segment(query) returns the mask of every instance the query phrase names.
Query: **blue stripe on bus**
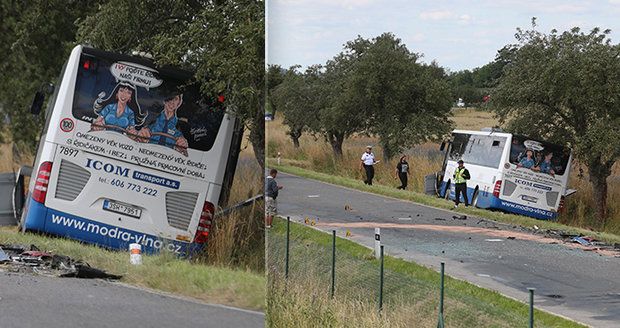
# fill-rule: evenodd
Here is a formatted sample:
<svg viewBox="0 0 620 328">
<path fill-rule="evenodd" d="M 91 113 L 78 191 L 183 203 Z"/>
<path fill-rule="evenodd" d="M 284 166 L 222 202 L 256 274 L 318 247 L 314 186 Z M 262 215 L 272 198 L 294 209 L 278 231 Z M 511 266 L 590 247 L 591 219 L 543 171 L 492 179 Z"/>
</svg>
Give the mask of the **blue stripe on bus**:
<svg viewBox="0 0 620 328">
<path fill-rule="evenodd" d="M 539 219 L 548 220 L 557 218 L 558 213 L 553 211 L 549 211 L 500 199 L 496 197 L 490 192 L 479 191 L 476 207 L 487 209 L 499 209 L 504 211 Z M 446 181 L 442 181 L 440 189 L 440 196 L 445 198 L 445 193 Z M 472 200 L 475 189 L 467 187 L 468 200 Z M 449 194 L 449 199 L 454 200 L 455 198 L 455 194 L 452 190 L 448 190 Z M 462 196 L 460 201 L 463 201 Z"/>
<path fill-rule="evenodd" d="M 106 224 L 52 209 L 42 204 L 31 199 L 29 202 L 28 212 L 24 223 L 26 230 L 31 230 L 48 233 L 102 246 L 108 248 L 123 250 L 128 250 L 129 243 L 137 243 L 141 244 L 143 253 L 156 253 L 165 248 L 180 255 L 185 256 L 193 254 L 203 249 L 204 244 L 190 243 L 161 238 L 156 236 L 147 234 Z"/>
</svg>

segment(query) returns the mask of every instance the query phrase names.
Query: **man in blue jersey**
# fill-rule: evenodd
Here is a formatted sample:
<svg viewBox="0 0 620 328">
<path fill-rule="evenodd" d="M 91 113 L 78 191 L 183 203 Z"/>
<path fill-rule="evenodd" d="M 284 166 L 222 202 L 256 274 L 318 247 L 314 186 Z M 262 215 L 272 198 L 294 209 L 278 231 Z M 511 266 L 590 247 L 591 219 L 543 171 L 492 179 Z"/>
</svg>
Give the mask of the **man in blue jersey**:
<svg viewBox="0 0 620 328">
<path fill-rule="evenodd" d="M 186 150 L 188 143 L 181 132 L 177 128 L 178 119 L 176 114 L 177 110 L 182 104 L 182 94 L 179 94 L 166 99 L 164 102 L 164 109 L 153 123 L 146 127 L 140 130 L 140 135 L 146 139 L 151 143 L 162 145 L 182 151 Z"/>
</svg>

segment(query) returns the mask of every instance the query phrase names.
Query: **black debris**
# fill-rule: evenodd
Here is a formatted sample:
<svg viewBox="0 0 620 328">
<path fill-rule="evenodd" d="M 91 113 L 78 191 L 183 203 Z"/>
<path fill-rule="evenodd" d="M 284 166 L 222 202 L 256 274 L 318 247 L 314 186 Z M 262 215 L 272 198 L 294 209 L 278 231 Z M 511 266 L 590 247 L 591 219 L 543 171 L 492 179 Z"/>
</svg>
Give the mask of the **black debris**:
<svg viewBox="0 0 620 328">
<path fill-rule="evenodd" d="M 67 256 L 40 251 L 35 245 L 26 245 L 0 244 L 0 262 L 7 271 L 13 272 L 34 273 L 43 275 L 65 277 L 90 278 L 113 279 L 119 279 L 123 276 L 109 274 L 104 271 L 91 267 L 87 264 L 73 259 Z"/>
</svg>

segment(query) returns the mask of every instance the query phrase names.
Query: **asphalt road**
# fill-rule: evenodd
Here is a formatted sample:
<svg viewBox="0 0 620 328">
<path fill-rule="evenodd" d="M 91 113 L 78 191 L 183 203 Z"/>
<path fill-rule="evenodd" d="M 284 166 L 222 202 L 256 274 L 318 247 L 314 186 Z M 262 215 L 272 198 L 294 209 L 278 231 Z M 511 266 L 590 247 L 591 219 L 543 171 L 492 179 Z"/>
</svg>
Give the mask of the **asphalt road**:
<svg viewBox="0 0 620 328">
<path fill-rule="evenodd" d="M 470 217 L 463 221 L 451 218 L 458 213 L 366 193 L 281 173 L 277 177 L 278 184 L 285 186 L 278 198 L 279 214 L 300 221 L 307 217 L 318 220 L 317 228 L 327 231 L 335 230 L 342 237 L 347 229 L 352 233 L 351 239 L 370 247 L 374 246 L 374 226 L 381 226 L 381 240 L 387 254 L 413 261 L 438 270 L 441 261 L 446 262 L 446 274 L 501 293 L 525 302 L 528 298 L 527 287 L 536 288 L 535 307 L 596 327 L 620 327 L 620 258 L 603 255 L 546 239 L 508 227 L 493 228 L 492 224 Z M 345 211 L 345 205 L 351 206 L 353 210 Z"/>
<path fill-rule="evenodd" d="M 0 328 L 27 328 L 115 327 L 204 327 L 213 328 L 264 327 L 264 314 L 222 306 L 206 304 L 196 301 L 169 296 L 100 280 L 68 278 L 59 278 L 0 272 Z"/>
</svg>

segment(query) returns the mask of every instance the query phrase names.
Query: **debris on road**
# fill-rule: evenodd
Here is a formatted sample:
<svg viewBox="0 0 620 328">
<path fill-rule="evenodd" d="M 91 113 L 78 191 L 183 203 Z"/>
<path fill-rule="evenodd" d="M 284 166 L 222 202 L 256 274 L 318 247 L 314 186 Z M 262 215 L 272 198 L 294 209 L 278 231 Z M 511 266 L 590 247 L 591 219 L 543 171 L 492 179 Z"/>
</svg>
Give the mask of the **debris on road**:
<svg viewBox="0 0 620 328">
<path fill-rule="evenodd" d="M 10 257 L 1 249 L 3 248 L 0 248 L 0 263 L 1 263 L 5 262 L 10 261 Z"/>
<path fill-rule="evenodd" d="M 459 220 L 467 220 L 467 216 L 465 215 L 461 215 L 459 216 L 455 215 L 451 217 L 454 219 Z"/>
<path fill-rule="evenodd" d="M 587 240 L 582 237 L 575 237 L 570 240 L 573 242 L 575 242 L 580 244 L 584 246 L 590 246 L 591 244 L 591 242 Z"/>
<path fill-rule="evenodd" d="M 73 259 L 67 256 L 41 251 L 34 245 L 26 245 L 0 244 L 0 270 L 15 272 L 33 273 L 50 276 L 65 277 L 90 278 L 112 279 L 117 280 L 123 276 L 110 274 L 102 270 L 91 267 L 88 263 Z"/>
<path fill-rule="evenodd" d="M 351 205 L 345 204 L 344 206 L 344 210 L 347 211 L 351 211 L 352 209 Z"/>
<path fill-rule="evenodd" d="M 514 240 L 517 238 L 513 236 L 509 236 L 509 237 L 506 238 L 510 240 Z"/>
<path fill-rule="evenodd" d="M 441 218 L 435 218 L 435 220 L 439 220 L 444 221 L 447 219 Z"/>
</svg>

